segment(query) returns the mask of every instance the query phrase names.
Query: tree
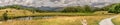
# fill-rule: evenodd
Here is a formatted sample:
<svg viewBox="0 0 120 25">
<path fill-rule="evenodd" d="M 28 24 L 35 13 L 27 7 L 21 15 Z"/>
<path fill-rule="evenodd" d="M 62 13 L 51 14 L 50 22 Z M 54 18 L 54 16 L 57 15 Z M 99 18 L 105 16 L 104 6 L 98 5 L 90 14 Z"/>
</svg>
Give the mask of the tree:
<svg viewBox="0 0 120 25">
<path fill-rule="evenodd" d="M 71 12 L 69 13 L 76 12 L 80 12 L 81 11 L 80 7 L 81 8 L 80 6 L 71 6 L 69 7 L 63 7 L 65 8 L 61 11 L 64 12 Z"/>
<path fill-rule="evenodd" d="M 107 6 L 105 6 L 100 9 L 103 11 L 108 11 L 109 9 L 110 8 L 115 5 L 119 3 L 113 3 L 115 4 L 111 4 Z"/>
<path fill-rule="evenodd" d="M 6 11 L 3 15 L 3 20 L 6 21 L 8 20 L 8 14 L 7 16 L 8 11 L 6 9 Z"/>
<path fill-rule="evenodd" d="M 19 9 L 24 8 L 22 6 L 18 5 L 7 5 L 9 6 L 4 6 L 4 8 L 14 8 Z"/>
<path fill-rule="evenodd" d="M 84 8 L 84 12 L 92 12 L 92 10 L 90 9 L 92 9 L 89 5 L 85 5 Z"/>
<path fill-rule="evenodd" d="M 64 11 L 63 9 L 62 12 L 76 12 L 85 13 L 89 13 L 94 11 L 90 10 L 93 8 L 88 5 L 84 5 L 86 6 L 76 6 L 64 7 Z"/>
<path fill-rule="evenodd" d="M 4 7 L 0 7 L 0 11 L 2 9 L 4 9 Z"/>
<path fill-rule="evenodd" d="M 120 4 L 115 4 L 114 6 L 110 7 L 109 11 L 108 9 L 109 13 L 116 13 L 116 14 L 120 13 Z"/>
</svg>

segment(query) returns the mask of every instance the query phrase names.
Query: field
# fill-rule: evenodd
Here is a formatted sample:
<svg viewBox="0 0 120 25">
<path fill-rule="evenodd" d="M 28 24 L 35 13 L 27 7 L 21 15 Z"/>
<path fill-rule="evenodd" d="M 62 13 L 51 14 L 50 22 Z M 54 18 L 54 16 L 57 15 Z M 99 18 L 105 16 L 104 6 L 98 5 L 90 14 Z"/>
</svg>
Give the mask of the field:
<svg viewBox="0 0 120 25">
<path fill-rule="evenodd" d="M 113 23 L 116 25 L 120 25 L 120 15 L 116 18 L 112 19 Z"/>
<path fill-rule="evenodd" d="M 45 19 L 31 20 L 19 20 L 7 21 L 0 24 L 1 25 L 82 25 L 82 21 L 85 20 L 87 20 L 87 24 L 90 25 L 99 25 L 99 22 L 104 19 L 107 18 L 114 16 L 116 14 L 107 13 L 107 11 L 100 11 L 92 13 L 39 13 L 37 12 L 33 13 L 29 11 L 25 10 L 21 10 L 11 9 L 7 9 L 3 10 L 0 10 L 1 11 L 0 14 L 1 18 L 2 16 L 5 12 L 5 10 L 6 10 L 10 11 L 6 14 L 8 14 L 8 17 L 12 18 L 21 16 L 25 17 L 23 16 L 55 16 L 53 18 Z"/>
<path fill-rule="evenodd" d="M 9 18 L 12 18 L 22 16 L 85 16 L 96 15 L 100 15 L 107 14 L 105 15 L 110 14 L 112 13 L 107 13 L 107 11 L 100 11 L 93 13 L 57 13 L 59 12 L 55 13 L 56 12 L 48 13 L 39 13 L 37 12 L 33 13 L 29 11 L 25 10 L 21 10 L 11 9 L 10 8 L 6 9 L 0 10 L 0 14 L 1 18 L 3 15 L 6 11 L 7 9 L 8 13 L 7 13 Z"/>
<path fill-rule="evenodd" d="M 4 22 L 1 24 L 0 25 L 82 25 L 81 21 L 83 21 L 83 19 L 87 20 L 88 25 L 99 25 L 97 24 L 101 21 L 100 20 L 111 17 L 112 16 L 114 15 L 99 15 L 97 16 L 56 16 L 53 18 L 48 19 L 44 19 L 38 20 L 40 19 L 36 20 L 32 20 L 22 21 L 16 20 L 12 21 Z"/>
<path fill-rule="evenodd" d="M 89 5 L 77 6 L 71 6 L 61 7 L 60 6 L 60 10 L 58 9 L 59 7 L 46 7 L 43 6 L 44 9 L 45 7 L 45 11 L 43 8 L 42 10 L 42 7 L 35 7 L 30 6 L 30 7 L 19 5 L 15 4 L 17 5 L 13 4 L 15 5 L 10 5 L 6 6 L 8 5 L 1 7 L 0 8 L 0 25 L 86 25 L 84 24 L 89 25 L 113 25 L 113 23 L 116 25 L 120 25 L 119 22 L 120 24 L 120 17 L 114 18 L 117 14 L 118 15 L 119 12 L 120 14 L 120 6 L 119 8 L 120 4 L 118 3 L 114 3 L 116 4 L 113 4 L 99 8 L 97 7 L 93 7 Z M 50 10 L 48 9 L 46 8 L 50 8 Z M 52 8 L 54 9 L 51 9 Z"/>
</svg>

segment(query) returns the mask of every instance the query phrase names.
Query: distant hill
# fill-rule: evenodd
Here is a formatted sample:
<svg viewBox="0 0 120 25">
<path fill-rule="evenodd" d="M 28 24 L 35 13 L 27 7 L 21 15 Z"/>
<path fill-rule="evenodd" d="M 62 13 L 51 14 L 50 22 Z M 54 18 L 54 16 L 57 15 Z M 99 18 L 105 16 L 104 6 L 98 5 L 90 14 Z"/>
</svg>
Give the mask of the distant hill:
<svg viewBox="0 0 120 25">
<path fill-rule="evenodd" d="M 0 7 L 0 9 L 4 9 L 9 8 L 21 10 L 21 9 L 24 10 L 35 11 L 39 12 L 50 11 L 60 11 L 60 10 L 64 8 L 62 7 L 43 7 L 45 6 L 41 7 L 35 7 L 29 6 L 17 5 L 8 5 L 6 6 Z"/>
</svg>

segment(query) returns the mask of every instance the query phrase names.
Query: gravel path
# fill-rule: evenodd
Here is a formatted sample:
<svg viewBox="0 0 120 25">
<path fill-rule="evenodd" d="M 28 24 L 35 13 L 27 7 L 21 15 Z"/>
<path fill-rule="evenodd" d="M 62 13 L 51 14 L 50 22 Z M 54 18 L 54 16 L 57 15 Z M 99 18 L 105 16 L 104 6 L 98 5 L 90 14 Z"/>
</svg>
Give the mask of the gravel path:
<svg viewBox="0 0 120 25">
<path fill-rule="evenodd" d="M 99 25 L 114 25 L 111 20 L 114 18 L 118 17 L 117 16 L 113 16 L 113 17 L 105 19 L 104 19 L 101 21 L 100 21 Z"/>
</svg>

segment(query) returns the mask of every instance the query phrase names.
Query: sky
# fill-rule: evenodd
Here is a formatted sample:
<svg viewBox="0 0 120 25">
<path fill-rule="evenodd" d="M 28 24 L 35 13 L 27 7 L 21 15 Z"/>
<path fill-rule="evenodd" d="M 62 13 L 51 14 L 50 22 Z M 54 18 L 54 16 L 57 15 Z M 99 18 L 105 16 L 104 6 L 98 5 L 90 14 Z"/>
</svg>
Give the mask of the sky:
<svg viewBox="0 0 120 25">
<path fill-rule="evenodd" d="M 11 5 L 15 4 L 27 6 L 39 7 L 43 6 L 52 7 L 58 7 L 71 6 L 75 6 L 88 5 L 96 7 L 99 7 L 107 5 L 114 3 L 119 3 L 120 1 L 120 0 L 0 0 L 0 6 Z"/>
</svg>

